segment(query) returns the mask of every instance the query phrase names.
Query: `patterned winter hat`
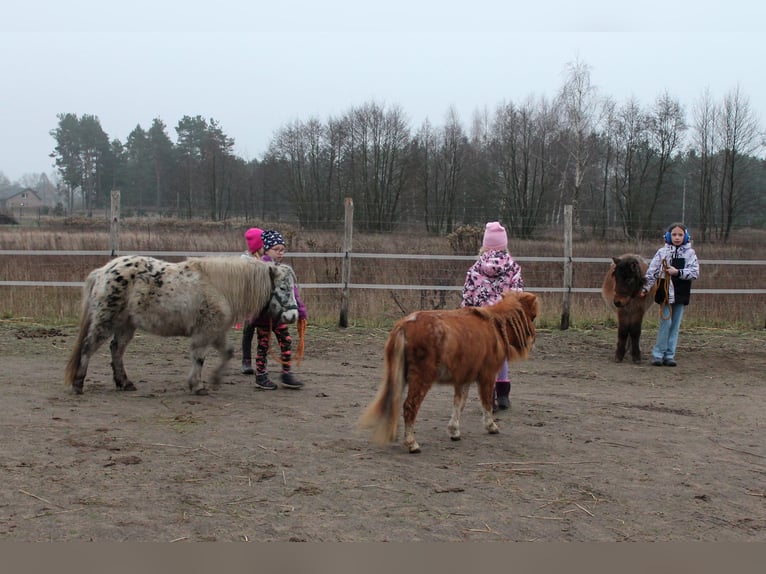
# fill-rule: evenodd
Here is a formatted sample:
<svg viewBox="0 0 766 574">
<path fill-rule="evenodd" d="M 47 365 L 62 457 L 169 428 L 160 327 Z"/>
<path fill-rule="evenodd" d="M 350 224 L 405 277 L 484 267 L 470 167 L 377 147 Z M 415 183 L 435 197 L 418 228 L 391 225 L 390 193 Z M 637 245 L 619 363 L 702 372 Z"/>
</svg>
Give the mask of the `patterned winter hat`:
<svg viewBox="0 0 766 574">
<path fill-rule="evenodd" d="M 262 238 L 263 230 L 259 228 L 250 228 L 245 232 L 244 236 L 246 240 L 248 247 L 250 253 L 255 253 L 260 250 L 263 246 L 263 240 Z"/>
<path fill-rule="evenodd" d="M 508 241 L 505 228 L 498 222 L 489 222 L 486 224 L 483 241 L 483 247 L 487 250 L 503 250 L 507 249 Z"/>
<path fill-rule="evenodd" d="M 267 230 L 262 233 L 263 245 L 264 251 L 268 251 L 273 247 L 277 245 L 286 245 L 282 235 L 278 231 L 274 230 Z"/>
</svg>

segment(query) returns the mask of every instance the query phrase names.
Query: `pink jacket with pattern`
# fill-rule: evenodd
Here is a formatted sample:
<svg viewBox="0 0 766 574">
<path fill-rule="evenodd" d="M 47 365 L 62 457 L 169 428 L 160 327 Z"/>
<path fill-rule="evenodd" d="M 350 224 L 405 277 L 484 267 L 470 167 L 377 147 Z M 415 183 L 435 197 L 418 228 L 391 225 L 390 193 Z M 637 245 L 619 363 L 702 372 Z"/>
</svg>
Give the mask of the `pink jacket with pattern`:
<svg viewBox="0 0 766 574">
<path fill-rule="evenodd" d="M 511 290 L 523 291 L 524 285 L 520 266 L 506 250 L 488 250 L 480 255 L 478 259 L 467 272 L 463 289 L 461 307 L 472 306 L 487 306 L 497 302 L 504 291 Z"/>
</svg>

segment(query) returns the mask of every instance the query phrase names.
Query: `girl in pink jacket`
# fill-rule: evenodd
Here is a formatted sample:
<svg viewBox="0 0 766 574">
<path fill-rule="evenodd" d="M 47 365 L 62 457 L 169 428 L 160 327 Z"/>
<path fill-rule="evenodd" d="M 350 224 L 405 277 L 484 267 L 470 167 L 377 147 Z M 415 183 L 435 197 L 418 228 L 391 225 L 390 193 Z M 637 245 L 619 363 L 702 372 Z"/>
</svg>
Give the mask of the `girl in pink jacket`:
<svg viewBox="0 0 766 574">
<path fill-rule="evenodd" d="M 524 287 L 520 265 L 514 260 L 508 251 L 508 242 L 506 230 L 499 222 L 488 222 L 485 227 L 483 242 L 478 259 L 467 272 L 463 289 L 461 307 L 472 306 L 487 306 L 498 302 L 503 292 L 510 290 L 523 291 Z M 506 360 L 496 379 L 495 393 L 496 407 L 503 410 L 510 408 L 509 396 L 511 384 L 508 374 L 508 364 Z"/>
</svg>

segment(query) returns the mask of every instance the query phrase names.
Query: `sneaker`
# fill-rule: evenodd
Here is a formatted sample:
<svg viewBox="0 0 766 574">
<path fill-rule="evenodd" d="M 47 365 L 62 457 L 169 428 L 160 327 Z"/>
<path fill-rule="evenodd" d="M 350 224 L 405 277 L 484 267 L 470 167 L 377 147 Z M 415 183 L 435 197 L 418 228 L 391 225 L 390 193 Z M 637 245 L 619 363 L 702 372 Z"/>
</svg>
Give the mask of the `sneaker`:
<svg viewBox="0 0 766 574">
<path fill-rule="evenodd" d="M 281 375 L 281 382 L 284 387 L 294 389 L 298 389 L 303 387 L 304 383 L 297 380 L 295 378 L 290 372 L 283 372 Z"/>
<path fill-rule="evenodd" d="M 659 360 L 653 360 L 652 363 L 653 366 L 662 366 L 663 364 L 663 362 Z"/>
<path fill-rule="evenodd" d="M 250 375 L 254 374 L 254 371 L 251 365 L 251 362 L 247 361 L 243 361 L 241 368 L 242 375 L 243 374 Z"/>
<path fill-rule="evenodd" d="M 273 390 L 277 389 L 277 385 L 268 379 L 268 374 L 260 374 L 256 375 L 255 386 L 260 389 L 267 390 Z"/>
<path fill-rule="evenodd" d="M 664 365 L 670 367 L 676 367 L 677 365 L 676 361 L 672 359 L 666 359 L 662 361 Z"/>
</svg>

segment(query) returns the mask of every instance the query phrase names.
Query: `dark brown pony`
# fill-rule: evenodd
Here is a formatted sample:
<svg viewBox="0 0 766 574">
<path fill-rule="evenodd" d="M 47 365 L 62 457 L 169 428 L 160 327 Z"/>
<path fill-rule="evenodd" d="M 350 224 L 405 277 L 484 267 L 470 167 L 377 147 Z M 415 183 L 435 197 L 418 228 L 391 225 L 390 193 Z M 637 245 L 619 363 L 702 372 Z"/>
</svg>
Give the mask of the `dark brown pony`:
<svg viewBox="0 0 766 574">
<path fill-rule="evenodd" d="M 648 266 L 646 261 L 639 254 L 624 254 L 619 257 L 613 257 L 613 261 L 604 279 L 602 287 L 602 295 L 609 308 L 616 311 L 618 322 L 618 340 L 615 355 L 615 360 L 622 363 L 629 343 L 633 362 L 638 364 L 641 360 L 640 341 L 643 320 L 645 312 L 654 302 L 655 285 L 645 298 L 640 297 L 641 290 L 645 284 L 645 274 Z"/>
<path fill-rule="evenodd" d="M 415 312 L 397 322 L 390 333 L 385 349 L 385 374 L 377 395 L 360 419 L 361 427 L 373 429 L 373 441 L 385 444 L 396 439 L 398 422 L 402 407 L 401 398 L 404 386 L 408 385 L 407 396 L 403 404 L 404 426 L 404 444 L 412 454 L 421 451 L 414 435 L 415 419 L 423 400 L 433 384 L 451 384 L 454 388 L 452 416 L 447 427 L 451 440 L 460 440 L 460 416 L 465 406 L 470 384 L 477 382 L 482 406 L 484 427 L 491 435 L 500 432 L 492 414 L 495 378 L 504 360 L 514 361 L 526 358 L 535 338 L 534 320 L 539 313 L 539 302 L 535 294 L 507 291 L 496 305 L 484 307 L 472 307 L 443 311 L 436 310 Z"/>
</svg>

